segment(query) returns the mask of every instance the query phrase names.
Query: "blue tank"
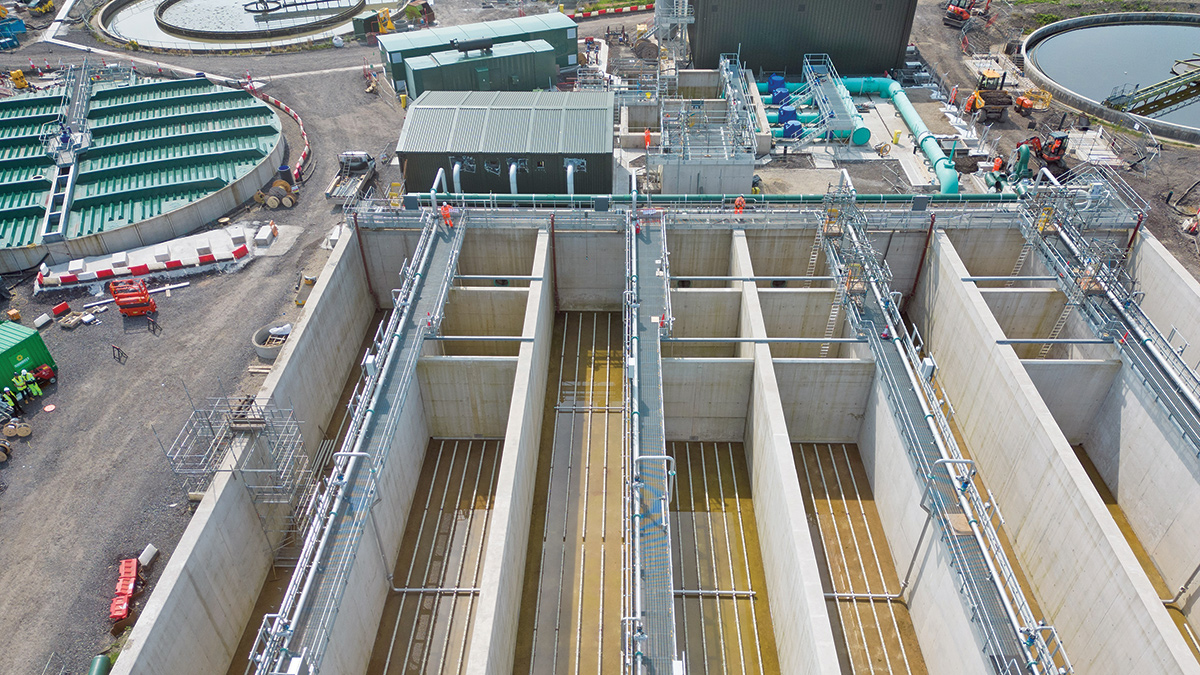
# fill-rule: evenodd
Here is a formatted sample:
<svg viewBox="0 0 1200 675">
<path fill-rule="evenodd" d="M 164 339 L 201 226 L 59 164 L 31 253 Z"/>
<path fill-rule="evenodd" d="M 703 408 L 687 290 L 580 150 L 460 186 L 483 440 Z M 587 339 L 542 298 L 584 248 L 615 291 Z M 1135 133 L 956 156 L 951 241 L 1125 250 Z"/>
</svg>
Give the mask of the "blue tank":
<svg viewBox="0 0 1200 675">
<path fill-rule="evenodd" d="M 804 126 L 802 123 L 797 120 L 790 120 L 792 121 L 785 122 L 783 126 L 783 133 L 784 137 L 793 138 L 798 138 L 802 135 Z"/>
<path fill-rule="evenodd" d="M 785 86 L 777 89 L 772 90 L 772 104 L 779 105 L 786 101 L 789 97 L 789 93 Z"/>
<path fill-rule="evenodd" d="M 779 108 L 778 118 L 778 122 L 785 125 L 787 122 L 796 120 L 798 119 L 795 106 L 791 105 L 784 105 Z"/>
<path fill-rule="evenodd" d="M 780 88 L 786 88 L 784 76 L 779 74 L 771 74 L 768 78 L 768 91 L 773 91 Z"/>
</svg>

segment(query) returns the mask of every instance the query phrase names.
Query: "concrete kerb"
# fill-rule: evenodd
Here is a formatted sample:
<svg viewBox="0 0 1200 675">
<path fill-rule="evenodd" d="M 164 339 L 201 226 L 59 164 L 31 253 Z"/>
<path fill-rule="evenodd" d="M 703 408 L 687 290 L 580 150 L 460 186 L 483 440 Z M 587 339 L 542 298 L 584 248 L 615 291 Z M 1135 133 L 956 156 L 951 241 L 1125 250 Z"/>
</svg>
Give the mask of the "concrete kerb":
<svg viewBox="0 0 1200 675">
<path fill-rule="evenodd" d="M 1054 35 L 1079 28 L 1094 26 L 1133 23 L 1168 23 L 1200 25 L 1200 14 L 1182 14 L 1159 12 L 1125 12 L 1078 17 L 1056 22 L 1034 31 L 1022 42 L 1021 53 L 1024 60 L 1026 75 L 1036 84 L 1052 94 L 1055 99 L 1088 114 L 1111 123 L 1124 127 L 1132 121 L 1143 125 L 1157 136 L 1200 145 L 1200 129 L 1117 111 L 1066 88 L 1055 82 L 1039 69 L 1029 53 L 1038 43 Z"/>
</svg>

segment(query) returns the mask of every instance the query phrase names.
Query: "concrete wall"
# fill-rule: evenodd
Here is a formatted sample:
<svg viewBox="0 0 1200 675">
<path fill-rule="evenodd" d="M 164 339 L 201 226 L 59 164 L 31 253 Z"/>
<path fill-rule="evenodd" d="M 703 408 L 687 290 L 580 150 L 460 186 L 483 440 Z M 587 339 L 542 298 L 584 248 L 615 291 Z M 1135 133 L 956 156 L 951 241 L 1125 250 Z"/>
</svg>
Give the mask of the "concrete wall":
<svg viewBox="0 0 1200 675">
<path fill-rule="evenodd" d="M 1132 366 L 1126 361 L 1102 399 L 1083 442 L 1085 449 L 1120 505 L 1135 533 L 1171 590 L 1179 588 L 1200 562 L 1200 539 L 1196 536 L 1200 523 L 1200 465 L 1195 452 L 1179 432 Z M 1194 587 L 1180 602 L 1189 618 L 1196 618 L 1200 599 Z"/>
<path fill-rule="evenodd" d="M 763 288 L 761 282 L 758 293 L 767 335 L 771 337 L 824 337 L 836 291 L 831 288 L 794 289 L 790 288 Z M 772 354 L 777 358 L 813 358 L 821 356 L 821 343 L 784 343 L 772 343 Z M 834 335 L 840 336 L 846 313 L 840 309 Z M 840 355 L 841 345 L 832 342 L 828 351 L 829 356 L 836 357 Z"/>
<path fill-rule="evenodd" d="M 1200 357 L 1200 284 L 1156 238 L 1143 230 L 1139 234 L 1130 257 L 1129 265 L 1131 273 L 1138 281 L 1138 289 L 1145 294 L 1139 304 L 1144 312 L 1166 337 L 1170 332 L 1173 325 L 1181 334 L 1172 340 L 1172 344 L 1177 348 L 1183 345 L 1184 338 L 1193 344 L 1183 354 L 1184 361 L 1194 365 Z"/>
<path fill-rule="evenodd" d="M 557 275 L 555 282 L 558 308 L 563 311 L 594 310 L 611 311 L 620 310 L 625 281 L 624 270 L 625 241 L 623 233 L 616 231 L 609 232 L 597 231 L 587 232 L 558 230 L 554 235 L 554 265 Z"/>
<path fill-rule="evenodd" d="M 747 411 L 753 372 L 753 361 L 749 359 L 725 358 L 663 358 L 662 369 L 665 424 L 665 437 L 673 440 L 739 442 L 745 437 Z"/>
<path fill-rule="evenodd" d="M 1013 339 L 1026 338 L 1043 338 L 1049 336 L 1066 303 L 1066 296 L 1056 288 L 981 288 L 980 292 L 1006 336 Z M 1014 350 L 1020 358 L 1036 358 L 1042 345 L 1013 345 Z"/>
<path fill-rule="evenodd" d="M 739 347 L 743 355 L 755 360 L 745 439 L 752 488 L 754 512 L 760 531 L 771 534 L 760 539 L 766 584 L 782 672 L 808 675 L 841 673 L 807 515 L 797 475 L 769 346 L 761 343 L 746 343 Z M 736 282 L 743 292 L 741 334 L 747 337 L 767 337 L 758 296 L 754 283 Z M 754 271 L 744 232 L 734 231 L 730 271 L 736 276 L 754 276 Z"/>
<path fill-rule="evenodd" d="M 520 336 L 524 313 L 528 295 L 528 288 L 496 287 L 458 287 L 451 290 L 448 296 L 441 332 L 445 335 L 474 336 Z"/>
<path fill-rule="evenodd" d="M 292 408 L 300 421 L 306 449 L 311 455 L 320 444 L 335 408 L 334 402 L 351 370 L 361 361 L 363 354 L 357 352 L 377 307 L 367 288 L 365 271 L 358 256 L 357 233 L 351 232 L 338 243 L 326 263 L 305 306 L 305 314 L 281 350 L 258 395 L 260 400 L 272 395 L 280 408 Z"/>
<path fill-rule="evenodd" d="M 730 231 L 724 229 L 702 230 L 684 230 L 670 229 L 667 233 L 667 243 L 672 276 L 715 276 L 726 275 L 729 270 L 729 261 Z M 693 288 L 710 287 L 728 287 L 728 282 L 712 281 L 696 281 L 691 283 Z"/>
<path fill-rule="evenodd" d="M 869 392 L 874 380 L 875 363 L 868 359 L 832 359 L 828 358 L 796 359 L 775 358 L 773 364 L 790 439 L 794 442 L 857 442 Z"/>
<path fill-rule="evenodd" d="M 250 615 L 272 562 L 271 548 L 244 485 L 231 473 L 218 473 L 179 542 L 122 652 L 113 673 L 144 675 L 206 675 L 227 669 L 247 623 L 256 620 Z M 341 239 L 322 271 L 301 317 L 258 395 L 259 401 L 274 397 L 279 407 L 291 407 L 300 421 L 306 449 L 310 452 L 321 442 L 323 427 L 332 411 L 334 398 L 357 360 L 356 345 L 360 343 L 374 311 L 353 233 Z M 339 326 L 342 330 L 322 330 L 317 326 Z"/>
<path fill-rule="evenodd" d="M 349 573 L 329 637 L 329 641 L 321 667 L 321 673 L 365 673 L 389 589 L 388 576 L 395 567 L 401 541 L 431 434 L 418 382 L 415 377 L 410 384 L 404 409 L 400 413 L 387 455 L 387 462 L 377 474 L 376 501 L 372 507 L 373 519 L 369 519 L 360 540 L 356 558 Z"/>
<path fill-rule="evenodd" d="M 498 675 L 511 672 L 515 649 L 532 505 L 554 322 L 554 291 L 550 274 L 550 240 L 547 232 L 539 232 L 532 274 L 541 278 L 531 283 L 522 335 L 534 341 L 521 343 L 491 518 L 480 577 L 482 590 L 477 604 L 466 666 L 469 675 Z"/>
<path fill-rule="evenodd" d="M 939 380 L 954 407 L 961 434 L 985 484 L 993 491 L 1006 519 L 1006 531 L 1016 556 L 1049 623 L 1053 624 L 1062 638 L 1077 672 L 1122 674 L 1131 672 L 1196 673 L 1200 670 L 1135 557 L 1011 347 L 995 344 L 1004 335 L 975 284 L 959 281 L 969 273 L 945 233 L 938 232 L 935 237 L 910 315 L 921 328 L 927 345 L 939 363 Z"/>
<path fill-rule="evenodd" d="M 1093 421 L 1105 398 L 1100 392 L 1108 392 L 1123 363 L 1119 359 L 1096 360 L 1058 360 L 1034 359 L 1021 362 L 1063 434 L 1072 445 L 1082 443 L 1091 432 Z"/>
<path fill-rule="evenodd" d="M 374 293 L 378 306 L 384 309 L 392 308 L 391 290 L 401 287 L 400 271 L 403 264 L 412 254 L 421 234 L 421 230 L 380 230 L 358 229 L 360 245 L 357 253 L 365 266 L 370 287 Z M 472 237 L 465 237 L 464 246 L 467 240 Z"/>
<path fill-rule="evenodd" d="M 1009 276 L 1026 241 L 1018 228 L 1004 227 L 1006 228 L 969 228 L 949 230 L 945 233 L 953 244 L 967 271 L 964 276 Z M 1027 259 L 1027 264 L 1037 257 L 1030 255 Z"/>
<path fill-rule="evenodd" d="M 912 574 L 904 597 L 928 672 L 932 675 L 956 675 L 993 672 L 992 667 L 982 654 L 972 618 L 959 591 L 961 581 L 935 523 L 929 523 L 929 530 L 922 533 L 928 518 L 920 503 L 924 490 L 924 481 L 915 471 L 887 401 L 885 384 L 878 377 L 869 389 L 858 446 L 863 465 L 869 478 L 876 506 L 896 571 L 902 580 L 915 556 Z"/>
<path fill-rule="evenodd" d="M 446 438 L 498 438 L 504 435 L 517 367 L 518 357 L 492 356 L 473 357 L 453 356 L 425 356 L 418 361 L 417 371 L 422 397 L 428 409 L 430 436 Z"/>
</svg>

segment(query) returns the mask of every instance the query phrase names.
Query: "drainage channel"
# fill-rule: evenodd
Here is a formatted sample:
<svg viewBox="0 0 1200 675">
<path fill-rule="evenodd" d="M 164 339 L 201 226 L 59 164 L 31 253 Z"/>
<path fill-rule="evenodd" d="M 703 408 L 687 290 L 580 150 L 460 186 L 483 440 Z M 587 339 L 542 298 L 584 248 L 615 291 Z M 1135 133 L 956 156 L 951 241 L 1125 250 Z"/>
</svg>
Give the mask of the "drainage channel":
<svg viewBox="0 0 1200 675">
<path fill-rule="evenodd" d="M 502 441 L 433 439 L 427 448 L 392 579 L 392 588 L 387 598 L 367 670 L 367 675 L 397 675 L 401 673 L 454 674 L 463 672 L 478 592 L 479 575 L 483 562 L 483 546 L 490 523 L 496 477 L 500 461 Z"/>
<path fill-rule="evenodd" d="M 779 672 L 777 650 L 772 626 L 743 443 L 669 442 L 668 453 L 676 459 L 676 491 L 672 508 L 672 555 L 677 588 L 675 600 L 677 645 L 689 675 L 731 674 L 754 675 Z"/>
<path fill-rule="evenodd" d="M 846 673 L 886 673 L 923 675 L 927 672 L 908 610 L 899 600 L 889 600 L 886 596 L 897 593 L 900 585 L 857 446 L 852 444 L 822 444 L 794 443 L 793 453 L 805 506 L 820 532 L 818 553 L 830 616 L 836 618 L 835 637 L 839 638 L 839 655 Z M 829 598 L 833 592 L 843 597 Z"/>
<path fill-rule="evenodd" d="M 534 497 L 519 627 L 513 674 L 561 675 L 618 673 L 621 669 L 620 623 L 625 592 L 622 575 L 624 511 L 623 395 L 622 318 L 619 312 L 569 312 L 556 315 Z"/>
</svg>

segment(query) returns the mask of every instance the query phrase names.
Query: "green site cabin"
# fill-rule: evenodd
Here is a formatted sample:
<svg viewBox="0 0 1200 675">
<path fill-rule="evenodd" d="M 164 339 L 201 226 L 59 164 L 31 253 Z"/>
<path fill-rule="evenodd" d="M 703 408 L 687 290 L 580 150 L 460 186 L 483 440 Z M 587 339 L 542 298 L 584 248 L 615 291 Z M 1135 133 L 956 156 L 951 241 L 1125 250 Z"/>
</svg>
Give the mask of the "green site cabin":
<svg viewBox="0 0 1200 675">
<path fill-rule="evenodd" d="M 0 323 L 0 352 L 3 356 L 0 360 L 0 375 L 7 381 L 22 370 L 32 371 L 43 364 L 48 365 L 57 372 L 57 367 L 40 334 L 35 330 L 10 321 Z"/>
</svg>

